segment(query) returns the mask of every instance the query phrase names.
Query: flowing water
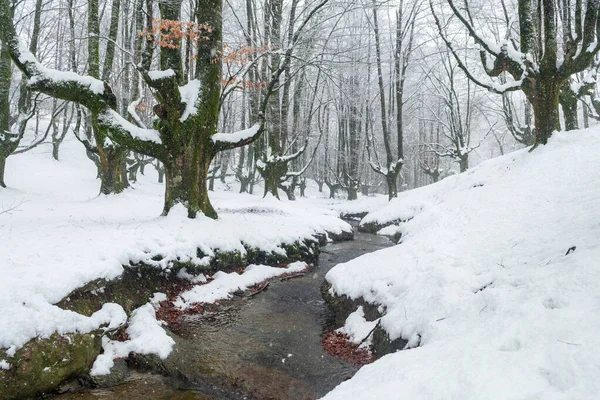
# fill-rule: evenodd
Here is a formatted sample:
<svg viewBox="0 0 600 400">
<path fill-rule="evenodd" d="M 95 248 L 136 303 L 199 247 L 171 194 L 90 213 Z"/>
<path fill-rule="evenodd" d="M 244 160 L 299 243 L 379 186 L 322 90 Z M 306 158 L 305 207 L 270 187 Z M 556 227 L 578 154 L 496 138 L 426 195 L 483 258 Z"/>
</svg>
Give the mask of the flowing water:
<svg viewBox="0 0 600 400">
<path fill-rule="evenodd" d="M 138 373 L 134 373 L 127 383 L 110 389 L 94 390 L 57 396 L 61 399 L 242 399 L 312 399 L 320 397 L 357 372 L 357 367 L 345 361 L 337 359 L 324 352 L 320 342 L 323 332 L 330 328 L 333 316 L 321 296 L 320 288 L 326 273 L 335 265 L 390 245 L 386 238 L 357 232 L 353 241 L 330 244 L 324 247 L 317 266 L 310 269 L 304 276 L 283 281 L 273 280 L 266 290 L 248 299 L 237 298 L 224 304 L 215 311 L 186 317 L 177 331 L 177 352 L 166 361 L 166 369 L 185 377 L 185 381 Z"/>
</svg>

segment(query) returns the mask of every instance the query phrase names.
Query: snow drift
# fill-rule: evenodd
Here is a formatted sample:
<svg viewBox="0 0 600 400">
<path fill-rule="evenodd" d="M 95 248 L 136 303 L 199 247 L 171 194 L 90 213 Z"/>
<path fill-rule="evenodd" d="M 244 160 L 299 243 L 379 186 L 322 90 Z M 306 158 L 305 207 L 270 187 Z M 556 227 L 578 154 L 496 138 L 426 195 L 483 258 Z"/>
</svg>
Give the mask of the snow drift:
<svg viewBox="0 0 600 400">
<path fill-rule="evenodd" d="M 324 398 L 329 400 L 344 399 L 597 399 L 600 392 L 600 254 L 600 171 L 595 167 L 600 153 L 600 129 L 556 133 L 548 144 L 530 152 L 523 150 L 486 162 L 458 176 L 452 176 L 434 185 L 403 193 L 387 206 L 365 217 L 361 223 L 407 221 L 384 228 L 384 233 L 399 232 L 403 235 L 399 245 L 366 255 L 335 267 L 326 276 L 334 293 L 355 299 L 361 297 L 386 309 L 380 323 L 392 339 L 401 337 L 409 341 L 407 349 L 386 356 L 362 369 L 350 380 L 341 384 Z"/>
</svg>

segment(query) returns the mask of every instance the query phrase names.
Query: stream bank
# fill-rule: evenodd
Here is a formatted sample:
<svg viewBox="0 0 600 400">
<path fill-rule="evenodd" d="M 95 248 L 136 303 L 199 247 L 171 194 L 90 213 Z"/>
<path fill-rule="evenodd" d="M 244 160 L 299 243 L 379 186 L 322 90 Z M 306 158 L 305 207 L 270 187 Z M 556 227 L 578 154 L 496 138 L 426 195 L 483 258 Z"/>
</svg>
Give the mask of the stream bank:
<svg viewBox="0 0 600 400">
<path fill-rule="evenodd" d="M 181 316 L 176 331 L 171 334 L 176 343 L 173 353 L 164 361 L 152 356 L 137 356 L 126 361 L 133 371 L 124 384 L 104 389 L 85 389 L 52 397 L 61 400 L 123 399 L 314 399 L 320 397 L 354 374 L 360 367 L 327 354 L 320 343 L 323 332 L 336 326 L 336 317 L 322 298 L 321 289 L 325 274 L 335 265 L 390 245 L 387 239 L 379 236 L 357 233 L 354 241 L 332 243 L 322 249 L 318 265 L 313 267 L 303 276 L 286 280 L 274 279 L 266 290 L 243 301 L 238 296 L 203 314 Z M 149 395 L 148 385 L 155 387 Z"/>
</svg>

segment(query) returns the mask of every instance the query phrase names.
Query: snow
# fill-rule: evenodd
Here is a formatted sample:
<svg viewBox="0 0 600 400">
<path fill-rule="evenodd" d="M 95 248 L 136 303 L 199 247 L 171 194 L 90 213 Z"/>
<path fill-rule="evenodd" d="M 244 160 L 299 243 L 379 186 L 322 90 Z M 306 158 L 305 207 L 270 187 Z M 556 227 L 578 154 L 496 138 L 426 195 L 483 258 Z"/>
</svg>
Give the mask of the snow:
<svg viewBox="0 0 600 400">
<path fill-rule="evenodd" d="M 110 109 L 97 117 L 106 124 L 126 131 L 134 138 L 159 144 L 161 144 L 160 133 L 154 129 L 141 128 L 133 124 L 124 118 L 114 110 Z"/>
<path fill-rule="evenodd" d="M 365 213 L 373 212 L 380 209 L 388 204 L 388 196 L 377 194 L 378 195 L 368 196 L 359 195 L 357 199 L 352 201 L 348 201 L 344 199 L 323 199 L 313 202 L 313 204 L 319 204 L 337 212 L 343 217 L 354 215 L 367 214 Z M 324 193 L 325 191 L 327 196 L 330 192 L 324 184 Z"/>
<path fill-rule="evenodd" d="M 235 272 L 229 273 L 221 271 L 214 274 L 212 282 L 202 285 L 198 285 L 180 295 L 175 304 L 178 308 L 186 308 L 196 303 L 213 303 L 219 300 L 230 298 L 233 292 L 240 290 L 244 290 L 249 287 L 271 278 L 285 274 L 304 271 L 309 266 L 304 262 L 299 261 L 290 264 L 283 268 L 279 268 L 262 265 L 249 265 L 241 275 Z"/>
<path fill-rule="evenodd" d="M 257 133 L 260 128 L 260 124 L 256 124 L 251 127 L 247 129 L 228 134 L 229 133 L 218 133 L 212 136 L 213 143 L 222 142 L 231 143 L 235 143 L 252 138 Z"/>
<path fill-rule="evenodd" d="M 156 292 L 150 300 L 150 302 L 153 306 L 157 306 L 160 302 L 165 301 L 169 298 L 167 296 L 165 293 L 157 292 Z"/>
<path fill-rule="evenodd" d="M 139 97 L 138 99 L 130 103 L 127 108 L 128 113 L 138 126 L 142 127 L 145 125 L 144 124 L 137 112 L 136 108 L 141 104 L 142 98 L 143 97 Z"/>
<path fill-rule="evenodd" d="M 134 187 L 118 195 L 98 195 L 100 181 L 96 179 L 96 166 L 87 159 L 82 145 L 72 136 L 67 136 L 61 147 L 61 162 L 51 159 L 51 145 L 42 145 L 29 152 L 7 158 L 6 179 L 9 188 L 0 190 L 0 252 L 2 259 L 0 270 L 0 355 L 9 348 L 8 358 L 31 338 L 59 333 L 93 331 L 106 322 L 116 326 L 125 321 L 123 311 L 107 305 L 90 318 L 60 308 L 54 305 L 74 290 L 96 279 L 115 279 L 123 273 L 123 265 L 143 263 L 167 270 L 176 260 L 205 266 L 216 251 L 239 251 L 245 255 L 245 245 L 269 253 L 284 254 L 283 244 L 315 238 L 328 232 L 339 234 L 352 228 L 338 218 L 336 212 L 307 203 L 299 207 L 290 202 L 256 196 L 222 192 L 211 193 L 212 203 L 219 213 L 219 220 L 213 220 L 201 215 L 192 220 L 181 206 L 165 217 L 160 217 L 164 199 L 164 185 L 156 183 L 156 171 L 149 166 Z M 197 249 L 207 255 L 199 259 Z M 12 212 L 3 212 L 12 206 L 17 207 Z M 163 258 L 156 262 L 157 254 Z"/>
<path fill-rule="evenodd" d="M 357 344 L 361 344 L 360 347 L 367 348 L 372 344 L 372 332 L 379 320 L 371 321 L 367 321 L 365 318 L 363 307 L 359 306 L 357 310 L 350 314 L 347 318 L 343 327 L 337 330 L 339 332 L 348 335 L 350 342 Z M 366 339 L 368 335 L 370 337 L 367 339 Z"/>
<path fill-rule="evenodd" d="M 164 70 L 154 70 L 148 71 L 148 75 L 151 80 L 154 81 L 169 78 L 175 76 L 175 71 L 169 68 L 170 69 Z"/>
<path fill-rule="evenodd" d="M 152 305 L 149 303 L 133 311 L 126 332 L 131 338 L 123 342 L 111 340 L 103 336 L 103 346 L 104 352 L 97 357 L 89 374 L 95 376 L 108 374 L 114 363 L 114 359 L 128 356 L 130 352 L 141 354 L 155 354 L 164 359 L 170 354 L 175 343 L 173 339 L 169 337 L 161 325 L 161 322 L 157 321 L 155 311 Z"/>
<path fill-rule="evenodd" d="M 48 80 L 56 82 L 76 82 L 89 88 L 95 94 L 104 94 L 104 82 L 90 76 L 82 76 L 70 71 L 63 71 L 47 68 L 37 61 L 34 55 L 30 52 L 25 44 L 21 40 L 18 51 L 20 52 L 19 60 L 23 63 L 30 63 L 34 64 L 37 73 L 30 78 L 28 82 L 31 85 L 39 81 Z"/>
<path fill-rule="evenodd" d="M 0 369 L 5 370 L 7 370 L 11 368 L 11 364 L 9 363 L 5 360 L 0 360 Z"/>
<path fill-rule="evenodd" d="M 180 122 L 184 122 L 191 116 L 196 114 L 198 110 L 197 111 L 196 103 L 197 103 L 200 90 L 200 81 L 196 79 L 189 81 L 186 85 L 179 87 L 180 94 L 182 101 L 186 106 L 184 112 L 180 118 Z"/>
<path fill-rule="evenodd" d="M 178 278 L 187 280 L 193 283 L 203 283 L 207 282 L 207 279 L 204 274 L 201 273 L 197 275 L 193 275 L 189 273 L 188 273 L 186 268 L 183 268 L 178 271 L 177 276 Z"/>
<path fill-rule="evenodd" d="M 399 245 L 362 256 L 332 269 L 326 276 L 335 294 L 364 299 L 385 309 L 380 325 L 392 337 L 408 340 L 407 349 L 388 355 L 360 370 L 352 379 L 341 384 L 323 399 L 356 399 L 596 399 L 600 390 L 600 336 L 599 258 L 600 211 L 598 207 L 600 170 L 594 168 L 600 148 L 600 129 L 587 130 L 555 133 L 546 146 L 541 146 L 531 153 L 526 149 L 485 162 L 463 174 L 449 177 L 433 185 L 403 193 L 387 206 L 365 217 L 362 221 L 408 221 L 394 226 L 404 235 Z M 566 254 L 573 245 L 577 250 Z"/>
<path fill-rule="evenodd" d="M 74 82 L 87 87 L 94 93 L 100 95 L 104 93 L 105 87 L 105 83 L 98 79 L 88 76 L 81 76 L 74 72 L 57 70 L 44 67 L 27 48 L 21 41 L 18 51 L 20 52 L 19 59 L 22 63 L 29 63 L 33 65 L 33 68 L 29 67 L 29 70 L 33 70 L 32 75 L 28 82 L 31 86 L 39 81 L 49 80 L 56 82 Z M 158 143 L 162 143 L 158 131 L 151 129 L 147 129 L 141 128 L 131 123 L 112 109 L 109 109 L 97 117 L 106 124 L 115 128 L 127 131 L 133 137 L 137 139 Z M 171 69 L 166 71 L 150 71 L 155 76 L 165 75 L 170 73 L 175 74 Z"/>
</svg>

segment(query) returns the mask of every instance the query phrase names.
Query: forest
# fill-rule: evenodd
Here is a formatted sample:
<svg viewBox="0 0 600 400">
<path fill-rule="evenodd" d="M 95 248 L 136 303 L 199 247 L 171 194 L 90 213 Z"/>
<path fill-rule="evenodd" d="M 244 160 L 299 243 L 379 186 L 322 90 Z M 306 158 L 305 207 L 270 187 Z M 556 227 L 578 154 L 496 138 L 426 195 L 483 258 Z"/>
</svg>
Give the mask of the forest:
<svg viewBox="0 0 600 400">
<path fill-rule="evenodd" d="M 197 211 L 216 216 L 204 187 L 213 188 L 215 179 L 235 178 L 239 191 L 253 193 L 256 182 L 264 182 L 264 192 L 293 199 L 303 194 L 309 178 L 332 197 L 341 196 L 354 201 L 358 194 L 387 193 L 391 200 L 400 191 L 420 187 L 520 147 L 543 143 L 555 128 L 576 129 L 598 119 L 595 85 L 597 42 L 593 6 L 556 2 L 534 6 L 532 2 L 468 3 L 411 1 L 362 3 L 358 2 L 226 2 L 176 1 L 50 2 L 8 1 L 3 8 L 3 23 L 14 22 L 3 37 L 2 108 L 4 132 L 0 138 L 0 185 L 5 186 L 4 172 L 7 158 L 51 140 L 55 160 L 65 135 L 75 135 L 98 172 L 101 194 L 120 193 L 148 167 L 155 168 L 167 187 L 164 212 L 180 200 L 188 205 L 191 217 Z M 218 132 L 246 132 L 237 137 L 214 135 Z M 45 130 L 39 127 L 40 117 L 52 121 Z M 36 64 L 28 63 L 29 54 L 36 57 Z M 28 128 L 34 131 L 23 140 Z"/>
<path fill-rule="evenodd" d="M 593 0 L 0 0 L 0 275 L 0 392 L 0 398 L 96 398 L 99 389 L 110 398 L 135 398 L 262 399 L 470 399 L 595 398 L 600 390 L 595 378 L 600 371 L 598 299 L 598 171 L 593 167 L 600 147 L 600 88 L 596 87 L 600 63 L 600 2 Z"/>
</svg>

